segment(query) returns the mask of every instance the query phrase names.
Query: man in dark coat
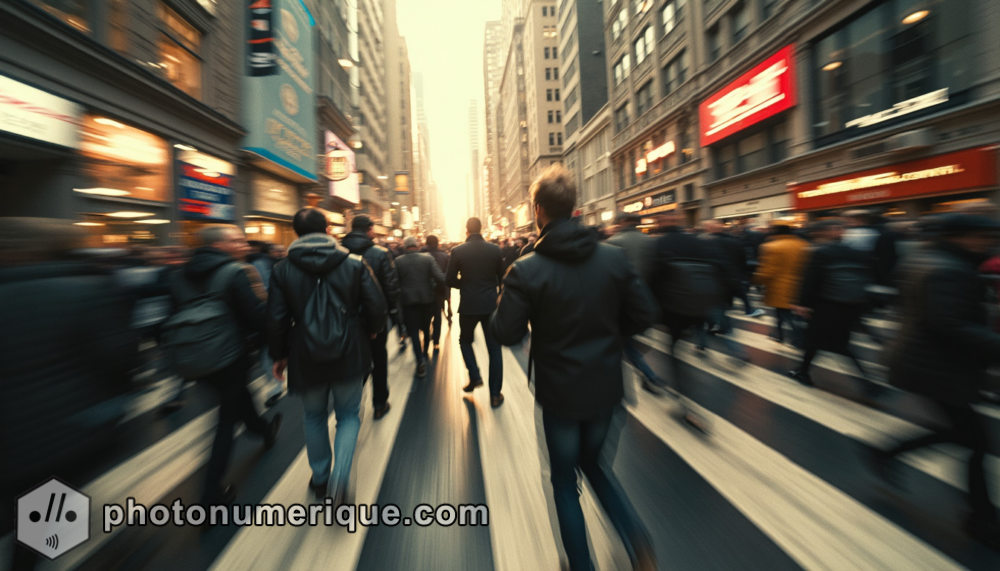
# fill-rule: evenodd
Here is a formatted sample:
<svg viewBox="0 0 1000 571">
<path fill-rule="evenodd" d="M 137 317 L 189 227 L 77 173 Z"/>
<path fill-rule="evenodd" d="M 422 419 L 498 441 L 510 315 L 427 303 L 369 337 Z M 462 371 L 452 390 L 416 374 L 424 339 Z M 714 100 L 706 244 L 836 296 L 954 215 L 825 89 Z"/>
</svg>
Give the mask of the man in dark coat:
<svg viewBox="0 0 1000 571">
<path fill-rule="evenodd" d="M 386 300 L 390 318 L 397 322 L 401 319 L 398 313 L 399 289 L 399 281 L 393 258 L 388 250 L 374 243 L 374 222 L 367 215 L 358 215 L 351 222 L 352 231 L 342 239 L 342 245 L 353 254 L 361 256 L 369 266 Z M 388 327 L 381 330 L 372 341 L 372 394 L 374 410 L 374 417 L 377 421 L 391 408 L 388 401 L 389 393 L 387 382 L 388 368 L 387 342 L 389 331 Z"/>
<path fill-rule="evenodd" d="M 803 277 L 798 305 L 793 310 L 809 322 L 804 337 L 805 354 L 799 367 L 788 375 L 806 386 L 814 386 L 809 371 L 818 351 L 828 351 L 847 356 L 865 379 L 866 373 L 849 347 L 851 332 L 856 328 L 869 304 L 867 287 L 874 284 L 874 274 L 870 257 L 862 252 L 842 243 L 844 224 L 836 220 L 826 220 L 814 224 L 811 230 L 817 247 L 811 255 Z M 875 396 L 874 386 L 869 382 L 866 386 L 870 396 Z"/>
<path fill-rule="evenodd" d="M 562 541 L 572 570 L 592 570 L 584 519 L 579 502 L 576 469 L 580 467 L 616 528 L 636 569 L 655 569 L 654 553 L 647 533 L 627 498 L 622 495 L 611 468 L 599 462 L 614 413 L 623 399 L 622 353 L 625 340 L 647 329 L 654 322 L 655 302 L 620 248 L 600 243 L 595 232 L 571 218 L 577 192 L 568 172 L 557 164 L 546 171 L 532 186 L 531 195 L 541 235 L 532 254 L 516 260 L 505 278 L 502 296 L 489 328 L 499 342 L 514 346 L 526 336 L 530 322 L 532 337 L 531 357 L 536 374 L 536 399 L 542 408 L 544 432 L 550 459 L 551 479 Z"/>
<path fill-rule="evenodd" d="M 276 377 L 281 379 L 287 366 L 289 391 L 301 395 L 303 404 L 305 440 L 312 476 L 310 484 L 317 497 L 325 497 L 332 489 L 335 506 L 345 501 L 353 456 L 360 428 L 359 414 L 364 380 L 371 371 L 370 341 L 385 327 L 387 310 L 385 299 L 371 270 L 361 257 L 351 254 L 327 234 L 328 224 L 326 217 L 316 209 L 306 208 L 298 212 L 293 220 L 294 229 L 300 237 L 289 248 L 288 257 L 273 268 L 268 308 L 269 341 Z M 306 309 L 321 280 L 335 293 L 332 297 L 344 307 L 329 307 L 329 312 L 345 310 L 347 317 L 346 347 L 341 358 L 330 361 L 318 361 L 310 357 L 305 328 L 317 327 L 317 316 L 308 314 Z M 337 424 L 334 446 L 335 460 L 331 455 L 328 424 L 328 405 L 331 391 Z"/>
<path fill-rule="evenodd" d="M 399 274 L 401 303 L 404 321 L 411 338 L 411 342 L 417 361 L 416 376 L 422 378 L 426 375 L 426 366 L 430 341 L 430 325 L 437 289 L 444 284 L 445 276 L 432 256 L 418 251 L 418 245 L 415 237 L 409 236 L 404 241 L 404 254 L 396 259 L 397 270 Z M 422 331 L 424 335 L 423 342 L 419 339 Z"/>
<path fill-rule="evenodd" d="M 889 462 L 892 457 L 927 445 L 945 442 L 954 442 L 972 449 L 968 469 L 968 499 L 973 512 L 964 527 L 974 538 L 1000 549 L 1000 528 L 995 507 L 990 499 L 984 466 L 985 454 L 991 449 L 984 421 L 971 406 L 979 400 L 989 366 L 1000 364 L 1000 334 L 990 330 L 984 304 L 986 285 L 978 276 L 977 269 L 1000 244 L 1000 223 L 988 217 L 953 213 L 939 221 L 940 236 L 905 260 L 900 271 L 902 326 L 888 348 L 889 381 L 897 387 L 922 395 L 931 401 L 951 426 L 947 429 L 904 442 L 889 451 L 876 453 L 876 470 L 894 482 L 894 465 Z"/>
<path fill-rule="evenodd" d="M 467 222 L 467 241 L 453 249 L 446 276 L 446 282 L 449 287 L 459 289 L 461 297 L 459 313 L 461 351 L 471 379 L 463 391 L 470 392 L 483 384 L 473 348 L 475 329 L 482 324 L 489 357 L 489 382 L 492 406 L 499 406 L 503 401 L 502 391 L 503 371 L 501 346 L 494 339 L 489 330 L 489 317 L 496 308 L 498 290 L 504 274 L 504 261 L 500 248 L 485 241 L 481 235 L 482 225 L 478 218 L 472 217 Z"/>
<path fill-rule="evenodd" d="M 432 339 L 435 351 L 440 350 L 440 340 L 443 321 L 443 312 L 447 310 L 447 318 L 450 325 L 452 315 L 450 289 L 446 284 L 442 283 L 436 290 L 435 305 L 432 311 Z M 447 272 L 450 256 L 439 248 L 439 240 L 437 236 L 432 235 L 427 237 L 424 251 L 433 257 L 442 273 Z"/>
</svg>

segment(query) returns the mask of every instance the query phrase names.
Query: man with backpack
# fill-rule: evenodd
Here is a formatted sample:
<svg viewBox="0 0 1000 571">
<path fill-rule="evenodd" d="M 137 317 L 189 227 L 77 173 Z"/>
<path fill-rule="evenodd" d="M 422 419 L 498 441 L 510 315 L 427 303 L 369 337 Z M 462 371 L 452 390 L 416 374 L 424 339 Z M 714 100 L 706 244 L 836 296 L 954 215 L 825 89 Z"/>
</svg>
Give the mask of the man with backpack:
<svg viewBox="0 0 1000 571">
<path fill-rule="evenodd" d="M 432 256 L 418 251 L 417 239 L 411 235 L 403 241 L 405 253 L 396 260 L 400 281 L 400 295 L 404 322 L 411 338 L 412 345 L 417 361 L 416 377 L 423 378 L 426 374 L 428 352 L 431 340 L 430 325 L 438 287 L 444 285 L 445 277 L 438 264 Z M 419 338 L 422 331 L 423 341 Z"/>
<path fill-rule="evenodd" d="M 818 351 L 828 351 L 848 356 L 865 378 L 865 372 L 849 347 L 851 333 L 860 321 L 870 301 L 868 287 L 874 284 L 873 268 L 867 255 L 843 243 L 842 238 L 845 229 L 842 222 L 835 220 L 824 220 L 813 225 L 812 231 L 817 247 L 811 255 L 803 277 L 798 304 L 794 309 L 797 314 L 809 321 L 804 337 L 805 354 L 799 368 L 789 373 L 790 377 L 807 386 L 814 384 L 809 373 L 812 362 Z"/>
<path fill-rule="evenodd" d="M 374 222 L 367 215 L 358 215 L 351 222 L 352 231 L 341 242 L 352 254 L 361 255 L 371 269 L 385 297 L 390 318 L 397 322 L 401 320 L 398 309 L 399 293 L 399 281 L 392 255 L 387 249 L 374 244 Z M 387 383 L 388 367 L 387 341 L 390 328 L 386 327 L 372 340 L 372 392 L 375 420 L 381 419 L 390 407 L 388 400 L 389 392 Z"/>
<path fill-rule="evenodd" d="M 282 378 L 287 367 L 289 391 L 302 396 L 306 448 L 312 473 L 309 486 L 320 499 L 331 492 L 337 506 L 346 502 L 350 470 L 360 428 L 360 412 L 363 384 L 372 367 L 370 342 L 386 325 L 387 304 L 370 268 L 360 256 L 350 254 L 328 233 L 328 219 L 316 209 L 308 208 L 298 211 L 292 225 L 299 238 L 289 248 L 287 258 L 273 267 L 268 308 L 268 339 L 276 377 Z M 328 405 L 331 392 L 337 424 L 333 458 L 331 454 L 328 424 Z"/>
<path fill-rule="evenodd" d="M 172 295 L 175 312 L 163 325 L 163 338 L 176 370 L 187 379 L 197 379 L 213 389 L 219 400 L 218 426 L 207 468 L 202 505 L 232 503 L 236 494 L 233 485 L 223 487 L 222 481 L 231 455 L 235 423 L 242 421 L 248 430 L 263 438 L 267 449 L 274 445 L 282 416 L 277 414 L 267 423 L 259 416 L 247 386 L 251 349 L 249 339 L 262 338 L 265 328 L 265 308 L 266 296 L 255 269 L 242 261 L 250 250 L 242 230 L 233 225 L 213 225 L 202 230 L 199 235 L 202 245 L 183 268 L 175 281 Z"/>
</svg>

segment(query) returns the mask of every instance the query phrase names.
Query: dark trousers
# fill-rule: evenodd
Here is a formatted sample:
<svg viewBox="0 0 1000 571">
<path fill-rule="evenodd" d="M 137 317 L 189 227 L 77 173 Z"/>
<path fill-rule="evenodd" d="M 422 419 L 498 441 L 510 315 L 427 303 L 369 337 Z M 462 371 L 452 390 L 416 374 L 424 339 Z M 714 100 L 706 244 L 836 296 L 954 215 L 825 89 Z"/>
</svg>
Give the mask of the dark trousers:
<svg viewBox="0 0 1000 571">
<path fill-rule="evenodd" d="M 408 334 L 412 341 L 413 349 L 419 363 L 425 360 L 430 342 L 430 323 L 433 304 L 417 304 L 403 307 L 403 318 Z M 420 336 L 423 331 L 423 342 L 421 345 Z"/>
<path fill-rule="evenodd" d="M 937 432 L 903 442 L 886 453 L 893 456 L 930 445 L 949 442 L 970 448 L 973 453 L 968 462 L 967 483 L 969 492 L 968 499 L 975 523 L 996 522 L 997 512 L 990 499 L 984 466 L 984 461 L 989 445 L 988 435 L 982 419 L 969 404 L 958 405 L 936 402 L 937 407 L 949 421 L 950 429 Z"/>
<path fill-rule="evenodd" d="M 384 406 L 388 399 L 389 393 L 387 382 L 388 365 L 387 342 L 389 331 L 386 329 L 376 335 L 371 344 L 372 364 L 372 385 L 373 405 L 375 409 L 379 409 Z"/>
<path fill-rule="evenodd" d="M 247 385 L 249 366 L 248 355 L 243 355 L 232 364 L 204 378 L 202 382 L 213 389 L 219 401 L 218 420 L 217 430 L 207 467 L 203 502 L 212 503 L 218 499 L 222 491 L 222 479 L 227 469 L 233 446 L 233 434 L 236 423 L 242 421 L 248 430 L 262 437 L 267 433 L 268 425 L 258 414 Z"/>
<path fill-rule="evenodd" d="M 473 346 L 476 327 L 482 325 L 489 357 L 489 384 L 491 397 L 501 394 L 503 379 L 502 346 L 495 341 L 489 329 L 490 315 L 477 315 L 461 314 L 459 318 L 460 326 L 460 346 L 464 361 L 468 370 L 471 380 L 482 379 L 474 351 Z"/>
<path fill-rule="evenodd" d="M 597 497 L 622 539 L 628 553 L 633 559 L 640 544 L 649 544 L 648 534 L 617 481 L 611 469 L 600 464 L 600 456 L 609 432 L 612 418 L 611 412 L 594 420 L 578 421 L 558 419 L 543 409 L 543 425 L 549 455 L 555 506 L 562 540 L 572 571 L 589 571 L 593 569 L 589 552 L 585 519 L 580 505 L 576 471 L 578 466 L 590 483 Z"/>
<path fill-rule="evenodd" d="M 435 302 L 432 311 L 432 340 L 435 345 L 439 344 L 440 340 L 443 323 L 444 300 L 439 300 Z"/>
<path fill-rule="evenodd" d="M 736 293 L 737 299 L 741 300 L 744 305 L 744 311 L 746 315 L 751 314 L 754 310 L 748 295 L 749 291 L 749 287 L 747 283 L 743 282 L 740 288 Z"/>
<path fill-rule="evenodd" d="M 775 335 L 779 341 L 784 341 L 784 323 L 788 324 L 791 330 L 791 335 L 790 340 L 793 345 L 801 345 L 801 335 L 800 328 L 791 309 L 775 308 L 777 321 Z"/>
</svg>

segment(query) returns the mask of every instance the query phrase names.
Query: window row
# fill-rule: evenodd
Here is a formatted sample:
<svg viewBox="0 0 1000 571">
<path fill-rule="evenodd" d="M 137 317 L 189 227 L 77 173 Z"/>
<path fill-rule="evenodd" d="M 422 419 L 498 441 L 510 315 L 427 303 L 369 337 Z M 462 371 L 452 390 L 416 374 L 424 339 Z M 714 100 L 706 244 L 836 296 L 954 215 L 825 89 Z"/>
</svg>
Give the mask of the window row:
<svg viewBox="0 0 1000 571">
<path fill-rule="evenodd" d="M 563 132 L 549 132 L 549 146 L 556 146 L 563 144 Z"/>
<path fill-rule="evenodd" d="M 748 130 L 746 134 L 742 134 L 727 144 L 713 148 L 715 167 L 715 176 L 717 180 L 743 173 L 782 161 L 787 157 L 788 137 L 788 130 L 786 122 L 782 121 L 773 124 Z"/>
<path fill-rule="evenodd" d="M 559 80 L 559 67 L 554 68 L 545 68 L 545 76 L 546 80 Z"/>
<path fill-rule="evenodd" d="M 556 6 L 542 6 L 542 17 L 554 17 L 557 15 Z"/>
<path fill-rule="evenodd" d="M 558 59 L 558 47 L 544 47 L 544 59 Z"/>
<path fill-rule="evenodd" d="M 557 33 L 557 27 L 553 25 L 554 26 L 543 26 L 542 37 L 545 38 L 556 38 L 558 34 Z"/>
<path fill-rule="evenodd" d="M 560 88 L 556 88 L 552 89 L 546 89 L 546 101 L 560 101 Z"/>
<path fill-rule="evenodd" d="M 548 110 L 548 123 L 562 123 L 562 112 L 559 110 Z"/>
</svg>

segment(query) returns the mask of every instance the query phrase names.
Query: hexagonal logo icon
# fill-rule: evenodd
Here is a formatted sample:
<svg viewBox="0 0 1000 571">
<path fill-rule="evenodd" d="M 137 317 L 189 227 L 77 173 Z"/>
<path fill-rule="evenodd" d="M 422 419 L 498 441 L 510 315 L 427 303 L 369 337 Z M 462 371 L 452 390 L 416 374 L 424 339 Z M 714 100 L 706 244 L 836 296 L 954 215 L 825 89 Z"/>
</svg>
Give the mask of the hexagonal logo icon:
<svg viewBox="0 0 1000 571">
<path fill-rule="evenodd" d="M 52 560 L 57 558 L 90 539 L 90 530 L 91 498 L 57 478 L 53 477 L 17 499 L 17 540 L 27 547 Z"/>
</svg>

